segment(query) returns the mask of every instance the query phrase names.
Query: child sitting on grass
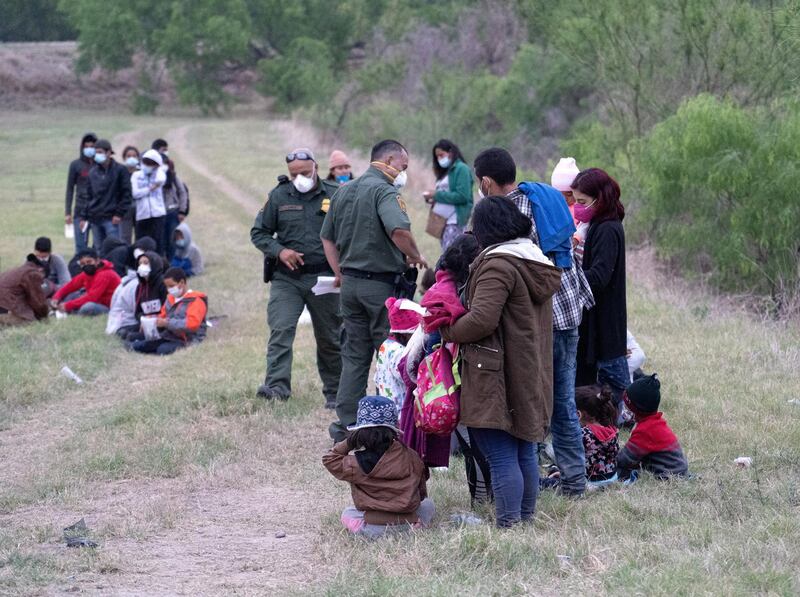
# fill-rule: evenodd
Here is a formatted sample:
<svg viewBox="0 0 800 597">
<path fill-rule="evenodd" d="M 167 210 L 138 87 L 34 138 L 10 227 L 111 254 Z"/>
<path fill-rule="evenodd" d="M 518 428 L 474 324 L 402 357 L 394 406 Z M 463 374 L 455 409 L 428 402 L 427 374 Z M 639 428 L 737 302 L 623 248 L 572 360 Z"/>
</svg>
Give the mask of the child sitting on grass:
<svg viewBox="0 0 800 597">
<path fill-rule="evenodd" d="M 614 402 L 614 397 L 610 387 L 593 385 L 576 388 L 575 399 L 582 431 L 586 463 L 587 484 L 593 488 L 601 487 L 617 480 L 617 459 L 619 451 L 618 430 L 615 424 L 617 412 Z"/>
<path fill-rule="evenodd" d="M 660 382 L 655 374 L 638 379 L 631 384 L 623 395 L 623 400 L 634 416 L 636 422 L 630 438 L 619 454 L 617 460 L 617 470 L 620 479 L 624 480 L 630 478 L 632 472 L 640 468 L 650 472 L 660 479 L 666 479 L 675 476 L 686 476 L 688 472 L 688 463 L 678 440 L 658 410 L 660 402 Z"/>
<path fill-rule="evenodd" d="M 384 302 L 387 309 L 390 326 L 390 334 L 380 347 L 377 353 L 375 379 L 376 391 L 378 395 L 387 397 L 394 401 L 399 413 L 403 406 L 406 394 L 406 387 L 399 370 L 399 363 L 408 352 L 408 342 L 412 335 L 420 324 L 421 318 L 417 312 L 403 307 L 409 304 L 416 306 L 412 301 L 391 297 Z"/>
<path fill-rule="evenodd" d="M 399 531 L 429 526 L 435 513 L 434 505 L 427 495 L 425 466 L 417 454 L 398 440 L 397 413 L 394 403 L 388 398 L 379 396 L 366 396 L 359 401 L 356 425 L 347 428 L 352 432 L 347 439 L 336 444 L 323 458 L 323 464 L 335 478 L 350 483 L 354 507 L 345 508 L 341 516 L 342 523 L 351 533 L 373 539 Z"/>
</svg>

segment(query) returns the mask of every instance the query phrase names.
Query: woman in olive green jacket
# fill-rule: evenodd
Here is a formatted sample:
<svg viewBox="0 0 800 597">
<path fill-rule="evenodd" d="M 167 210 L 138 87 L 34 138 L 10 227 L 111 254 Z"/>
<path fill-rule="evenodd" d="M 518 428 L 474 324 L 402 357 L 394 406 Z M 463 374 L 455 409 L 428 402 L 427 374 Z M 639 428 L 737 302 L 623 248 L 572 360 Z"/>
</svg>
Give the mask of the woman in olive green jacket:
<svg viewBox="0 0 800 597">
<path fill-rule="evenodd" d="M 473 205 L 473 180 L 471 172 L 464 159 L 459 149 L 451 140 L 441 139 L 434 146 L 432 151 L 433 159 L 433 168 L 436 179 L 436 190 L 424 192 L 425 200 L 432 205 L 433 212 L 445 218 L 447 222 L 441 240 L 442 251 L 446 249 L 455 238 L 462 234 L 469 220 Z"/>
</svg>

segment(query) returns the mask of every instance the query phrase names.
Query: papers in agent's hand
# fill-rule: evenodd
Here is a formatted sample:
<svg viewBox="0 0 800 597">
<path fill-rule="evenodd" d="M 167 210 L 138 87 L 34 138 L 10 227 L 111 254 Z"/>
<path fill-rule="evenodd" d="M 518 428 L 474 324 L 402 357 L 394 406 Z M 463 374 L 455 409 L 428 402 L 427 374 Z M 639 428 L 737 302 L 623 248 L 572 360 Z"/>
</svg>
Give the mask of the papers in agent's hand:
<svg viewBox="0 0 800 597">
<path fill-rule="evenodd" d="M 335 286 L 335 277 L 331 276 L 319 276 L 316 284 L 313 286 L 312 291 L 316 296 L 333 293 L 340 293 L 340 288 Z"/>
</svg>

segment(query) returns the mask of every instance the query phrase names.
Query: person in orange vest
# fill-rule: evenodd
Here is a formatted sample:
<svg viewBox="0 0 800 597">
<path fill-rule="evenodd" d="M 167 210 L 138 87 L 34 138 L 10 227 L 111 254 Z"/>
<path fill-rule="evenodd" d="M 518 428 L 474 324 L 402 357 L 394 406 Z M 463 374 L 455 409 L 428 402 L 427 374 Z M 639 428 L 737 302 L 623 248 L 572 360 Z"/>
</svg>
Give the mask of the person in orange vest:
<svg viewBox="0 0 800 597">
<path fill-rule="evenodd" d="M 208 298 L 204 293 L 191 290 L 188 286 L 187 275 L 183 269 L 174 267 L 166 271 L 163 278 L 168 294 L 165 303 L 156 319 L 158 338 L 134 341 L 131 348 L 137 352 L 164 355 L 172 354 L 177 350 L 204 341 L 207 325 L 206 319 Z"/>
</svg>

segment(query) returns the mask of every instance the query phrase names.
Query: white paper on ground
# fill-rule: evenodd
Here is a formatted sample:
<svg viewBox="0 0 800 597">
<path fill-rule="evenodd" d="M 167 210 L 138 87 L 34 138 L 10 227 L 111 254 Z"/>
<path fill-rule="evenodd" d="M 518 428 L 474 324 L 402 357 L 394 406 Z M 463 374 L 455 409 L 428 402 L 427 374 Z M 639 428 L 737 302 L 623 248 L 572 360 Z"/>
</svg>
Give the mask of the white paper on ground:
<svg viewBox="0 0 800 597">
<path fill-rule="evenodd" d="M 340 293 L 340 288 L 334 286 L 335 281 L 335 277 L 329 276 L 320 276 L 311 291 L 317 296 L 333 293 Z"/>
<path fill-rule="evenodd" d="M 73 225 L 69 224 L 65 224 L 64 230 L 64 234 L 66 239 L 74 239 L 74 229 Z"/>
</svg>

